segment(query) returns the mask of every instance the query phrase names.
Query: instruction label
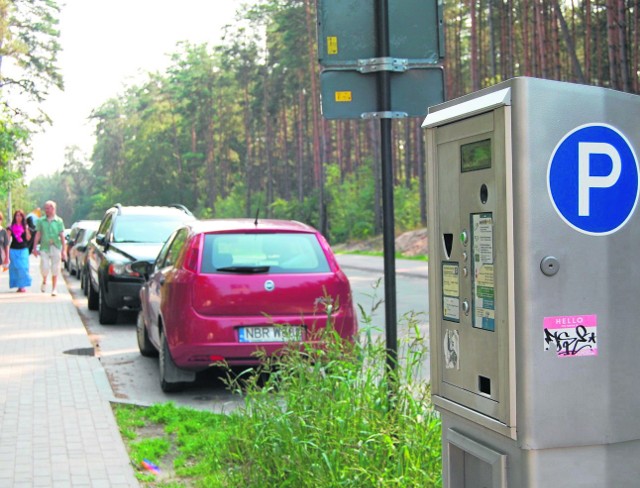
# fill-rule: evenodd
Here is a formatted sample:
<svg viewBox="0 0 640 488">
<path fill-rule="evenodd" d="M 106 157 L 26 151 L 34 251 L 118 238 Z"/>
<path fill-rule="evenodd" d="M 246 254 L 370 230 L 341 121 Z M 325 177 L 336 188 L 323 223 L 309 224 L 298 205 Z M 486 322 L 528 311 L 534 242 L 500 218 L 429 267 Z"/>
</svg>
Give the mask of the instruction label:
<svg viewBox="0 0 640 488">
<path fill-rule="evenodd" d="M 472 214 L 472 241 L 473 263 L 473 290 L 474 294 L 473 307 L 473 327 L 490 331 L 495 331 L 495 282 L 493 256 L 493 222 L 492 213 L 483 213 L 479 214 Z"/>
<path fill-rule="evenodd" d="M 448 320 L 459 321 L 460 317 L 460 286 L 459 282 L 460 276 L 458 263 L 442 262 L 442 279 L 443 301 L 443 318 Z"/>
</svg>

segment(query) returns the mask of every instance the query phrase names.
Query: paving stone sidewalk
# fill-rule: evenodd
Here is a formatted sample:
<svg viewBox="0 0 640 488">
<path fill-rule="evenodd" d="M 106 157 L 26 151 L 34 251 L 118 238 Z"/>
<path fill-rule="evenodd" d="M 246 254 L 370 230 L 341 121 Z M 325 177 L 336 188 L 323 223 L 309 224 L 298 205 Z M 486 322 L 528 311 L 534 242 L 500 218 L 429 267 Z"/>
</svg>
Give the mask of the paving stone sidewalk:
<svg viewBox="0 0 640 488">
<path fill-rule="evenodd" d="M 0 487 L 139 487 L 115 421 L 110 402 L 114 395 L 99 360 L 91 355 L 92 347 L 62 275 L 59 279 L 57 296 L 51 296 L 50 284 L 45 293 L 40 292 L 40 278 L 37 258 L 31 256 L 32 285 L 25 294 L 9 288 L 9 273 L 0 271 Z"/>
</svg>

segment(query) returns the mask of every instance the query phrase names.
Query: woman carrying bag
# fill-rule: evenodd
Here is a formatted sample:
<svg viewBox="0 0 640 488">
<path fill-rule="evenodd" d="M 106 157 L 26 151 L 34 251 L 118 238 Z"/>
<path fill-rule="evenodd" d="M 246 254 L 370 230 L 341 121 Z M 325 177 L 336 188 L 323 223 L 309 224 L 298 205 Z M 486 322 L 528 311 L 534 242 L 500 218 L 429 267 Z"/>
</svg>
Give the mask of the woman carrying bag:
<svg viewBox="0 0 640 488">
<path fill-rule="evenodd" d="M 16 210 L 11 224 L 7 230 L 11 239 L 10 247 L 9 266 L 9 288 L 18 288 L 17 292 L 22 293 L 26 292 L 26 287 L 31 286 L 31 277 L 29 273 L 29 242 L 31 239 L 31 233 L 27 225 L 25 215 L 22 210 Z"/>
</svg>

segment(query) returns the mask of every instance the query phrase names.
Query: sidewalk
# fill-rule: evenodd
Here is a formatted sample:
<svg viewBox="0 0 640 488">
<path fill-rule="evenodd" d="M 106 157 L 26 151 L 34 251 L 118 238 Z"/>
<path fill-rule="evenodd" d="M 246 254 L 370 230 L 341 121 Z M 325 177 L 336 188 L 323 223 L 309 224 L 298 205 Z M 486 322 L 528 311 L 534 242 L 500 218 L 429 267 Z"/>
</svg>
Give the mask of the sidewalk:
<svg viewBox="0 0 640 488">
<path fill-rule="evenodd" d="M 100 361 L 92 355 L 93 349 L 67 288 L 63 276 L 59 277 L 58 296 L 51 296 L 50 282 L 46 293 L 41 293 L 38 260 L 31 256 L 32 285 L 26 293 L 16 293 L 16 289 L 9 290 L 9 273 L 0 271 L 0 487 L 139 487 L 111 409 L 112 390 Z"/>
</svg>

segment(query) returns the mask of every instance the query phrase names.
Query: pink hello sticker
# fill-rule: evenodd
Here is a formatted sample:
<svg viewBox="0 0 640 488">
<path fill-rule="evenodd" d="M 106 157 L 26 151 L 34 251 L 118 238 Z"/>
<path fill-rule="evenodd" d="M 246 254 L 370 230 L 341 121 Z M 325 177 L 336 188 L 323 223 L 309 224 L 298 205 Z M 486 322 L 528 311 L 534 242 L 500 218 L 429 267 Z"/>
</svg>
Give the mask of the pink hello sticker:
<svg viewBox="0 0 640 488">
<path fill-rule="evenodd" d="M 557 316 L 544 318 L 544 351 L 555 350 L 558 357 L 598 356 L 597 337 L 597 315 L 575 315 L 573 316 Z"/>
</svg>

